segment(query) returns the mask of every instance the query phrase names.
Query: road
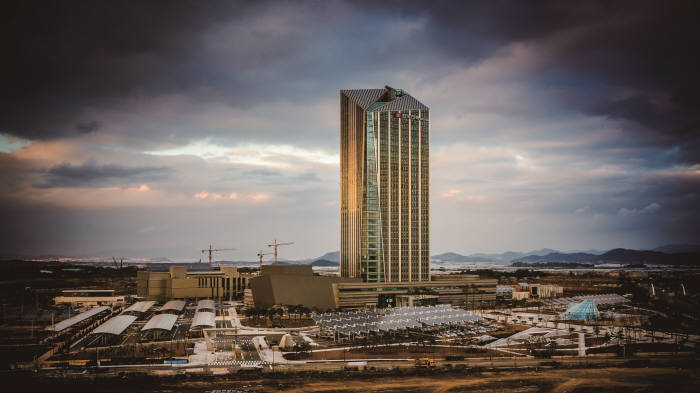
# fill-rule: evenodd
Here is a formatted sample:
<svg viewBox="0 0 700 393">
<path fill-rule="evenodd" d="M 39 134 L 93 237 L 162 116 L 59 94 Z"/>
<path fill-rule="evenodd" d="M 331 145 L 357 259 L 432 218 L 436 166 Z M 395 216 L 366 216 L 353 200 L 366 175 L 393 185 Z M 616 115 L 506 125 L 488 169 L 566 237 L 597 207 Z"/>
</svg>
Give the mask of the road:
<svg viewBox="0 0 700 393">
<path fill-rule="evenodd" d="M 673 365 L 674 358 L 670 356 L 651 356 L 647 357 L 629 359 L 616 357 L 574 357 L 550 359 L 515 358 L 473 359 L 462 361 L 437 361 L 437 368 L 449 367 L 454 368 L 464 367 L 471 368 L 476 367 L 498 369 L 549 367 L 554 366 L 553 362 L 560 366 L 571 367 L 621 367 L 633 360 L 642 360 L 648 363 L 650 367 L 659 367 Z M 215 365 L 211 366 L 200 365 L 193 368 L 193 365 L 171 365 L 156 364 L 152 365 L 100 366 L 98 376 L 115 376 L 125 373 L 144 373 L 161 374 L 165 372 L 170 374 L 191 373 L 210 373 L 217 370 L 227 369 L 231 372 L 236 372 L 239 367 L 234 365 L 228 366 Z M 319 362 L 291 362 L 283 364 L 265 364 L 261 371 L 265 372 L 294 372 L 315 371 L 332 372 L 345 370 L 347 363 L 342 361 L 323 361 Z M 411 370 L 415 369 L 414 360 L 374 360 L 368 359 L 366 368 L 379 371 L 398 369 Z M 68 372 L 77 376 L 89 377 L 95 374 L 96 369 L 92 368 L 90 372 L 53 369 L 44 369 L 39 372 L 48 375 L 64 375 Z M 686 356 L 685 360 L 697 364 L 697 360 Z M 689 366 L 686 361 L 682 367 Z M 360 361 L 353 358 L 353 362 Z"/>
</svg>

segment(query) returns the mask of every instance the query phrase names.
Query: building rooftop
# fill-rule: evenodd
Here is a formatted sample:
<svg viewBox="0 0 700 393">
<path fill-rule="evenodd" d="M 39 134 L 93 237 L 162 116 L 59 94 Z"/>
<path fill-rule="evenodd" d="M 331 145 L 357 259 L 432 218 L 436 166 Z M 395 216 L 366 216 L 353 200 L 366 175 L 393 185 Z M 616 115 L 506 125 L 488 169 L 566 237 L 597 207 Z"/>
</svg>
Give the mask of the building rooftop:
<svg viewBox="0 0 700 393">
<path fill-rule="evenodd" d="M 191 328 L 197 327 L 201 327 L 206 326 L 211 327 L 215 327 L 215 314 L 211 312 L 197 311 L 194 316 L 192 321 Z"/>
<path fill-rule="evenodd" d="M 181 311 L 184 307 L 186 303 L 182 300 L 170 300 L 172 301 L 168 301 L 165 305 L 160 308 L 160 311 L 166 311 L 170 310 L 175 311 Z"/>
<path fill-rule="evenodd" d="M 202 309 L 210 309 L 214 310 L 215 308 L 215 304 L 214 300 L 208 299 L 201 299 L 203 300 L 199 300 L 196 307 L 196 311 L 198 311 Z"/>
<path fill-rule="evenodd" d="M 141 330 L 143 331 L 156 329 L 163 330 L 171 330 L 175 323 L 177 319 L 177 315 L 171 314 L 160 314 L 152 317 L 145 325 Z"/>
<path fill-rule="evenodd" d="M 382 89 L 363 89 L 341 90 L 341 94 L 346 96 L 365 110 L 370 111 L 392 111 L 415 110 L 425 110 L 430 109 L 402 89 L 395 89 L 388 86 Z"/>
<path fill-rule="evenodd" d="M 117 316 L 110 319 L 92 331 L 91 334 L 97 334 L 101 333 L 117 335 L 121 334 L 125 330 L 138 318 L 135 316 L 121 314 Z"/>
<path fill-rule="evenodd" d="M 102 312 L 110 309 L 109 307 L 105 306 L 98 307 L 92 308 L 82 313 L 76 315 L 72 317 L 50 326 L 46 327 L 45 330 L 59 332 L 63 330 L 87 319 Z"/>
<path fill-rule="evenodd" d="M 133 304 L 124 311 L 127 312 L 135 312 L 142 313 L 147 311 L 157 302 L 153 301 L 141 301 Z"/>
</svg>

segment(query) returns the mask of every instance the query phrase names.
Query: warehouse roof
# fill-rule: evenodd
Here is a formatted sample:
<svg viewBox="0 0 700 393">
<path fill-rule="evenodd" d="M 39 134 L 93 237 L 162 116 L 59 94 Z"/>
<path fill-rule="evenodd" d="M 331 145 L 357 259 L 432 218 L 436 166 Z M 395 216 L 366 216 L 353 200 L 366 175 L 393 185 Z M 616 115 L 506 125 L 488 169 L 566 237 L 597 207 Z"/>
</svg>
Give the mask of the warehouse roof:
<svg viewBox="0 0 700 393">
<path fill-rule="evenodd" d="M 166 310 L 181 311 L 184 307 L 186 303 L 187 302 L 180 300 L 170 300 L 172 301 L 168 301 L 165 305 L 160 308 L 160 311 L 168 311 Z"/>
<path fill-rule="evenodd" d="M 156 302 L 154 301 L 141 301 L 133 304 L 124 311 L 127 312 L 138 312 L 140 313 L 148 311 Z"/>
<path fill-rule="evenodd" d="M 143 331 L 155 329 L 167 330 L 171 330 L 175 323 L 177 319 L 177 315 L 171 314 L 160 314 L 152 317 L 141 330 Z"/>
<path fill-rule="evenodd" d="M 91 334 L 105 333 L 108 334 L 119 335 L 134 322 L 137 318 L 136 316 L 121 314 L 109 320 L 92 331 Z"/>
<path fill-rule="evenodd" d="M 87 319 L 102 312 L 111 309 L 106 306 L 101 306 L 92 308 L 84 312 L 62 321 L 52 326 L 45 327 L 45 330 L 58 332 L 63 330 Z"/>
<path fill-rule="evenodd" d="M 197 327 L 204 326 L 215 327 L 215 314 L 212 312 L 197 311 L 194 316 L 191 327 Z"/>
<path fill-rule="evenodd" d="M 202 299 L 204 300 L 199 300 L 197 305 L 196 310 L 205 309 L 210 309 L 214 310 L 215 308 L 215 303 L 213 300 L 209 299 Z"/>
</svg>

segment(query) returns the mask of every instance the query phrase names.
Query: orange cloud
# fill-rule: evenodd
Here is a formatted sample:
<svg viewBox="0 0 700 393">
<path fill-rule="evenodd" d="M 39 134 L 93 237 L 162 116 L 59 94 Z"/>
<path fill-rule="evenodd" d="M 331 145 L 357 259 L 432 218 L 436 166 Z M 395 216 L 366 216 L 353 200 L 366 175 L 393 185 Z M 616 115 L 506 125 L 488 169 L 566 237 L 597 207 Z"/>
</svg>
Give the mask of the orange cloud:
<svg viewBox="0 0 700 393">
<path fill-rule="evenodd" d="M 447 191 L 440 195 L 444 198 L 451 198 L 456 196 L 461 193 L 461 190 L 456 189 L 452 189 Z"/>
<path fill-rule="evenodd" d="M 254 194 L 250 195 L 250 198 L 257 201 L 260 200 L 265 200 L 269 198 L 270 197 L 268 194 L 264 193 L 260 193 L 258 194 Z"/>
</svg>

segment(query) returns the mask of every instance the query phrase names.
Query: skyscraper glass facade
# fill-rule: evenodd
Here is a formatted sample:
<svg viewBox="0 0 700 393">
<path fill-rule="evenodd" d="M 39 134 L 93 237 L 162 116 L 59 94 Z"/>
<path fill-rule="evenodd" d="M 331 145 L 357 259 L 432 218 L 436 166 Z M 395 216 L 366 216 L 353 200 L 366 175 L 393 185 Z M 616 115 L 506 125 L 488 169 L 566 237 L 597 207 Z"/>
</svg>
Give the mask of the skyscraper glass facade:
<svg viewBox="0 0 700 393">
<path fill-rule="evenodd" d="M 408 282 L 429 280 L 429 108 L 405 92 L 388 87 L 382 89 L 342 90 L 340 96 L 341 156 L 341 277 L 360 277 L 367 282 Z"/>
</svg>

